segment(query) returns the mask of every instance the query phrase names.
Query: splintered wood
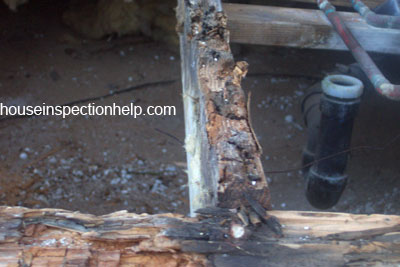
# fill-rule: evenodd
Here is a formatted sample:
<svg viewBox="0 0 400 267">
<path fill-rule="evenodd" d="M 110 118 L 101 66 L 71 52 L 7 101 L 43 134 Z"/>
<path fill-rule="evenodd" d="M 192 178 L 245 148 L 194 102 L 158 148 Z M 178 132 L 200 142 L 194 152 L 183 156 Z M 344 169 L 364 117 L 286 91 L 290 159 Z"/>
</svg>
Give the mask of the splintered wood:
<svg viewBox="0 0 400 267">
<path fill-rule="evenodd" d="M 152 215 L 127 213 L 123 211 L 101 216 L 88 215 L 64 210 L 48 209 L 36 210 L 24 208 L 0 207 L 0 266 L 162 266 L 303 266 L 394 265 L 400 263 L 400 217 L 387 215 L 357 215 L 338 213 L 328 213 L 292 211 L 271 211 L 283 224 L 284 237 L 278 239 L 262 228 L 248 228 L 241 239 L 233 238 L 232 231 L 236 214 L 227 209 L 213 208 L 200 210 L 198 218 L 186 218 L 181 215 L 167 214 Z"/>
<path fill-rule="evenodd" d="M 159 266 L 189 266 L 204 265 L 206 261 L 204 256 L 187 253 L 181 253 L 180 244 L 171 239 L 166 238 L 164 231 L 180 228 L 182 224 L 193 221 L 193 219 L 185 219 L 180 215 L 167 214 L 156 216 L 129 214 L 125 212 L 119 212 L 99 217 L 61 210 L 48 209 L 38 210 L 32 210 L 21 208 L 14 208 L 0 207 L 0 266 Z"/>
<path fill-rule="evenodd" d="M 246 103 L 246 98 L 240 84 L 242 79 L 247 74 L 247 62 L 235 62 L 229 47 L 229 32 L 227 28 L 227 18 L 221 10 L 220 1 L 185 1 L 181 0 L 177 9 L 178 21 L 178 30 L 180 34 L 183 88 L 186 134 L 185 146 L 187 152 L 191 210 L 192 214 L 199 208 L 210 206 L 216 206 L 226 208 L 236 208 L 249 206 L 248 199 L 254 200 L 259 205 L 261 212 L 270 208 L 270 196 L 260 159 L 261 151 L 251 128 Z"/>
</svg>

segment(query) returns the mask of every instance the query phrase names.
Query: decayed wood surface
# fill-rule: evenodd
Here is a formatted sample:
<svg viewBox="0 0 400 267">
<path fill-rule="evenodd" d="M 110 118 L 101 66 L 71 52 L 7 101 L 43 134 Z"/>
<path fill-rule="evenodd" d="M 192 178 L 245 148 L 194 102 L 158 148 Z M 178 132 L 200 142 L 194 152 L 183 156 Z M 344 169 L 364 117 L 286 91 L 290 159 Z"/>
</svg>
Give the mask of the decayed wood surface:
<svg viewBox="0 0 400 267">
<path fill-rule="evenodd" d="M 284 46 L 319 49 L 348 50 L 338 34 L 334 30 L 322 11 L 316 10 L 249 5 L 233 4 L 224 4 L 223 9 L 227 13 L 228 21 L 228 27 L 231 33 L 231 42 L 254 44 Z M 366 50 L 375 52 L 386 53 L 400 54 L 400 31 L 391 29 L 381 29 L 370 26 L 362 19 L 358 13 L 344 12 L 339 12 L 354 35 Z"/>
<path fill-rule="evenodd" d="M 270 196 L 260 159 L 261 149 L 252 130 L 247 109 L 247 100 L 240 85 L 241 79 L 247 74 L 247 62 L 234 62 L 229 45 L 229 32 L 226 27 L 227 19 L 221 9 L 220 1 L 193 0 L 189 1 L 180 0 L 177 10 L 178 24 L 178 30 L 180 34 L 182 69 L 183 93 L 186 137 L 185 146 L 187 153 L 190 201 L 192 213 L 199 208 L 210 206 L 217 206 L 227 208 L 246 208 L 252 200 L 259 214 L 270 208 Z"/>
<path fill-rule="evenodd" d="M 356 265 L 395 265 L 400 263 L 400 217 L 385 215 L 354 215 L 350 214 L 291 211 L 271 211 L 271 214 L 277 217 L 283 225 L 284 238 L 277 238 L 263 228 L 248 227 L 242 239 L 236 239 L 231 236 L 230 231 L 237 215 L 225 209 L 204 209 L 198 218 L 186 218 L 180 215 L 169 214 L 151 215 L 138 215 L 122 211 L 102 216 L 87 215 L 63 210 L 49 209 L 36 210 L 16 207 L 0 207 L 0 266 L 279 266 L 333 266 Z"/>
</svg>

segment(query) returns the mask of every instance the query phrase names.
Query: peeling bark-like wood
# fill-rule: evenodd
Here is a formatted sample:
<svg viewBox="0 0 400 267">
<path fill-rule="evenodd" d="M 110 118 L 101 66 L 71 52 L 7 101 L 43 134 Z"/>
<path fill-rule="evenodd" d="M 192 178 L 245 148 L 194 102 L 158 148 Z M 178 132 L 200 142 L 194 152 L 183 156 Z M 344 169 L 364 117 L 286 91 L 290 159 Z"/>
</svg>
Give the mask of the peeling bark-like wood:
<svg viewBox="0 0 400 267">
<path fill-rule="evenodd" d="M 179 228 L 183 224 L 193 222 L 193 219 L 187 219 L 179 215 L 167 214 L 156 216 L 129 214 L 125 212 L 119 212 L 99 217 L 91 215 L 52 209 L 34 210 L 20 208 L 0 207 L 0 266 L 171 266 L 204 265 L 206 261 L 205 257 L 198 254 L 184 253 L 180 252 L 179 244 L 167 238 L 163 231 L 174 228 Z"/>
<path fill-rule="evenodd" d="M 317 10 L 250 5 L 232 4 L 224 4 L 223 7 L 228 17 L 228 28 L 231 33 L 231 38 L 232 42 L 263 45 L 284 46 L 315 49 L 348 50 L 338 34 L 335 31 L 323 12 Z M 339 12 L 349 28 L 364 48 L 368 51 L 383 53 L 400 54 L 400 31 L 391 29 L 386 29 L 376 28 L 369 25 L 363 20 L 359 14 L 348 12 Z"/>
<path fill-rule="evenodd" d="M 283 224 L 284 238 L 277 239 L 262 228 L 248 227 L 245 238 L 235 239 L 230 234 L 230 229 L 236 214 L 226 209 L 204 209 L 197 218 L 187 218 L 177 214 L 139 215 L 122 211 L 102 216 L 97 216 L 54 209 L 36 210 L 18 207 L 0 207 L 0 266 L 7 266 L 327 266 L 362 265 L 395 265 L 400 263 L 400 217 L 387 215 L 355 215 L 351 214 L 292 211 L 271 211 Z"/>
<path fill-rule="evenodd" d="M 240 86 L 240 82 L 247 72 L 247 62 L 234 62 L 229 45 L 229 32 L 226 27 L 227 19 L 223 12 L 219 11 L 220 1 L 188 1 L 180 0 L 177 10 L 181 47 L 182 73 L 186 136 L 185 145 L 187 153 L 191 209 L 192 215 L 197 209 L 209 206 L 217 206 L 227 208 L 238 208 L 242 205 L 248 205 L 244 196 L 245 192 L 249 198 L 255 199 L 265 210 L 270 208 L 268 187 L 260 160 L 261 150 L 251 129 L 244 93 Z"/>
</svg>

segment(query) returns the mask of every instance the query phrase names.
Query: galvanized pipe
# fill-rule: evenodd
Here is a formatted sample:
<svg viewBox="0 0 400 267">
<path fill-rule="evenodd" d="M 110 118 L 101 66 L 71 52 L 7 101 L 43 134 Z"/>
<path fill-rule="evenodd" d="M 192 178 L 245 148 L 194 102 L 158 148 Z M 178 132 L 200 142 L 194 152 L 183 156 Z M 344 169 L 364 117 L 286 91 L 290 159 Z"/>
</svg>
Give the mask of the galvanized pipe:
<svg viewBox="0 0 400 267">
<path fill-rule="evenodd" d="M 355 38 L 346 25 L 340 16 L 336 11 L 335 7 L 326 0 L 317 0 L 318 6 L 325 14 L 335 29 L 351 52 L 353 56 L 359 64 L 361 68 L 367 76 L 370 81 L 378 92 L 382 95 L 390 99 L 395 100 L 400 100 L 400 85 L 395 85 L 391 83 L 384 76 L 369 56 L 367 52 L 362 48 L 360 44 Z"/>
</svg>

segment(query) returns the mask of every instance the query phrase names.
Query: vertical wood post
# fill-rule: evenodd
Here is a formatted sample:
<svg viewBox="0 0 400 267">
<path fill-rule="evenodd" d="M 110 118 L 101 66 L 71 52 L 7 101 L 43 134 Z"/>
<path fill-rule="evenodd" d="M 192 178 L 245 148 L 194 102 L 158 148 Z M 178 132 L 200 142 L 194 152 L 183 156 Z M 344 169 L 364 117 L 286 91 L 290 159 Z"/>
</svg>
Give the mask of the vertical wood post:
<svg viewBox="0 0 400 267">
<path fill-rule="evenodd" d="M 187 154 L 190 202 L 190 208 L 192 216 L 197 209 L 209 206 L 215 206 L 227 208 L 236 208 L 249 205 L 249 199 L 254 200 L 265 209 L 270 208 L 268 187 L 266 181 L 260 159 L 261 151 L 250 124 L 246 98 L 240 84 L 241 80 L 247 74 L 247 62 L 241 62 L 235 63 L 229 46 L 229 32 L 227 28 L 227 19 L 222 10 L 221 2 L 217 0 L 179 0 L 177 11 L 178 24 L 177 29 L 180 35 L 180 43 L 182 67 L 182 78 L 185 119 L 185 146 Z"/>
</svg>

